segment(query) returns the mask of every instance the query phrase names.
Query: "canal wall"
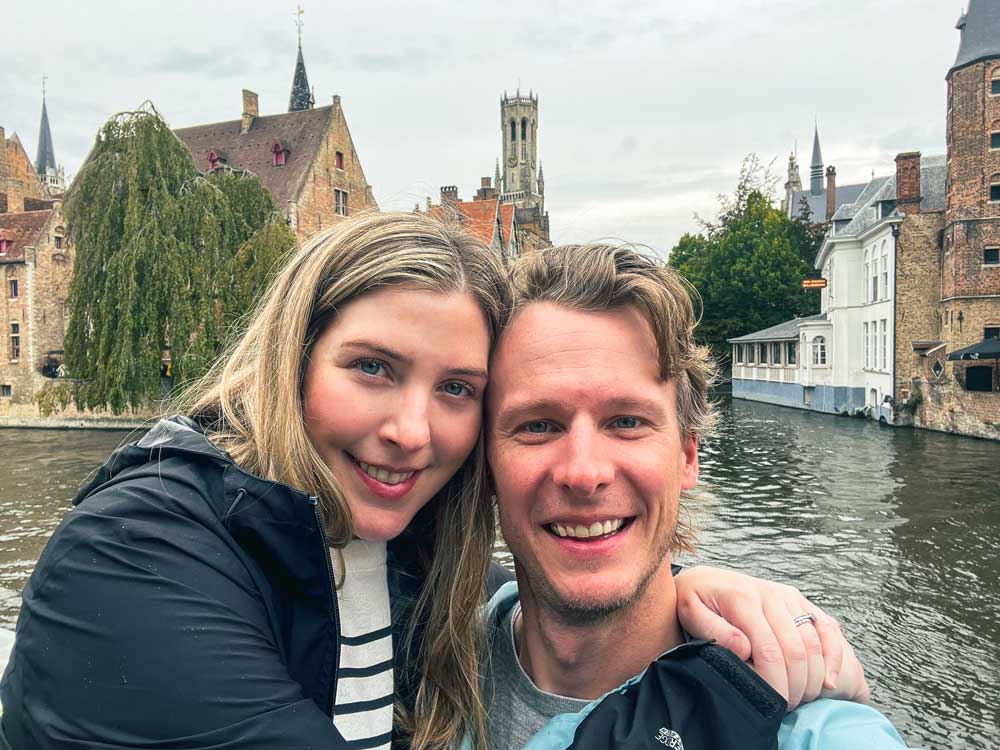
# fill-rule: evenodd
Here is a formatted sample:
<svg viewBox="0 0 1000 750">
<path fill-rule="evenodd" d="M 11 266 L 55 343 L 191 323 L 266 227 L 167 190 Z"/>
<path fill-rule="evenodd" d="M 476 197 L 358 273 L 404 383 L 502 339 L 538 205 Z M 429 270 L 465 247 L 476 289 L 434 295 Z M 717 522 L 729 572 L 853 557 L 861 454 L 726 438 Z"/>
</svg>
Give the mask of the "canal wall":
<svg viewBox="0 0 1000 750">
<path fill-rule="evenodd" d="M 738 378 L 732 381 L 732 396 L 737 398 L 835 415 L 846 413 L 850 415 L 865 407 L 865 396 L 863 388 L 854 387 L 819 385 L 812 387 L 805 387 L 799 384 L 764 381 Z M 888 417 L 887 422 L 892 418 L 887 410 L 880 409 L 875 418 Z"/>
<path fill-rule="evenodd" d="M 161 412 L 152 408 L 116 415 L 109 411 L 79 410 L 72 404 L 48 416 L 42 415 L 36 403 L 13 403 L 8 400 L 0 400 L 0 428 L 85 429 L 101 429 L 126 430 L 150 426 L 161 416 Z"/>
</svg>

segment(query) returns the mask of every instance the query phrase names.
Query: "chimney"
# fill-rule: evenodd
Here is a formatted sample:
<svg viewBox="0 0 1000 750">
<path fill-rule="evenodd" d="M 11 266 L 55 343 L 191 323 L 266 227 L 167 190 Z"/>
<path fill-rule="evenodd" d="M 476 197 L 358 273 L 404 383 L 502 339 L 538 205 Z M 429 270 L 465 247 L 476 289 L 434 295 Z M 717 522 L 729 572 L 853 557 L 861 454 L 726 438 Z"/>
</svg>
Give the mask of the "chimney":
<svg viewBox="0 0 1000 750">
<path fill-rule="evenodd" d="M 829 166 L 826 170 L 826 220 L 831 221 L 837 208 L 836 195 L 836 170 L 834 166 Z"/>
<path fill-rule="evenodd" d="M 474 200 L 478 201 L 485 200 L 495 199 L 496 195 L 496 191 L 491 184 L 491 177 L 486 176 L 481 178 L 481 185 L 474 196 Z"/>
<path fill-rule="evenodd" d="M 444 205 L 451 205 L 453 206 L 459 202 L 457 186 L 443 186 L 440 188 L 441 204 Z"/>
<path fill-rule="evenodd" d="M 252 124 L 253 120 L 259 116 L 258 101 L 258 95 L 250 90 L 244 89 L 242 91 L 243 107 L 241 133 L 244 134 L 248 132 Z"/>
<path fill-rule="evenodd" d="M 896 160 L 896 198 L 897 210 L 902 214 L 919 213 L 921 200 L 921 152 L 908 152 L 897 155 Z"/>
</svg>

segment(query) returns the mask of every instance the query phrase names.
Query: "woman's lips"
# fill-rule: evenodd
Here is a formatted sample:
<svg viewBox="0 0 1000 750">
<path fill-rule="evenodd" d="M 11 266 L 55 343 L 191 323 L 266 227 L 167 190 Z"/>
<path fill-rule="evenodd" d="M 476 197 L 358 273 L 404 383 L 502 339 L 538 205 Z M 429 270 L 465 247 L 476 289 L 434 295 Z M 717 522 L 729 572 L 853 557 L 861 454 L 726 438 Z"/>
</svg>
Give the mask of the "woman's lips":
<svg viewBox="0 0 1000 750">
<path fill-rule="evenodd" d="M 381 498 L 389 500 L 398 500 L 403 498 L 415 485 L 423 470 L 419 469 L 407 472 L 395 472 L 363 462 L 351 456 L 353 467 L 362 484 L 373 494 Z"/>
</svg>

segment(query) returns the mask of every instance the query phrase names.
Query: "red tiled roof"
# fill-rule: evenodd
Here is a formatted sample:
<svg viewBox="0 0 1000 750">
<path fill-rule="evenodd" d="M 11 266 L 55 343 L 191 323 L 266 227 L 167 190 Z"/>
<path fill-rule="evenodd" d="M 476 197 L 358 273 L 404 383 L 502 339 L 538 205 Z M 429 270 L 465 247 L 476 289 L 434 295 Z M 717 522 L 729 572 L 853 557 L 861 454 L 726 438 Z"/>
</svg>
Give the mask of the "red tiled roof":
<svg viewBox="0 0 1000 750">
<path fill-rule="evenodd" d="M 0 263 L 22 262 L 24 258 L 24 248 L 28 246 L 37 245 L 40 234 L 52 213 L 51 209 L 43 210 L 0 214 L 0 238 L 8 240 L 9 244 L 6 254 L 0 255 Z"/>
<path fill-rule="evenodd" d="M 208 157 L 210 151 L 225 155 L 227 167 L 250 171 L 257 175 L 270 192 L 279 210 L 284 210 L 287 201 L 296 199 L 309 167 L 313 162 L 324 140 L 334 109 L 333 105 L 306 110 L 254 118 L 247 133 L 241 133 L 242 121 L 236 120 L 178 129 L 173 131 L 193 155 L 197 169 L 207 172 L 211 167 Z M 288 151 L 284 166 L 273 166 L 272 146 L 278 141 Z"/>
<path fill-rule="evenodd" d="M 457 218 L 464 229 L 488 246 L 492 244 L 496 226 L 497 206 L 497 200 L 463 201 L 451 204 L 431 206 L 429 210 L 430 215 L 439 219 Z"/>
</svg>

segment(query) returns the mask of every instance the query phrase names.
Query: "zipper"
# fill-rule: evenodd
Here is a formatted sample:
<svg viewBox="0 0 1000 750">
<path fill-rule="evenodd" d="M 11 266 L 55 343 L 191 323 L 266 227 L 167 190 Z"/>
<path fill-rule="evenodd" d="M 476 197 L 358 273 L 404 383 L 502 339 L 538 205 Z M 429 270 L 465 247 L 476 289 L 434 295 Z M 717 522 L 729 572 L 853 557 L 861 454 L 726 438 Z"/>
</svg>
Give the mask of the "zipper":
<svg viewBox="0 0 1000 750">
<path fill-rule="evenodd" d="M 332 720 L 334 716 L 334 709 L 337 691 L 340 655 L 340 626 L 339 607 L 337 599 L 334 573 L 324 525 L 320 512 L 318 497 L 309 497 L 314 507 L 314 512 L 323 548 L 323 553 L 326 564 L 331 595 L 335 629 L 337 635 L 335 646 L 334 666 L 330 694 L 327 709 L 327 714 Z"/>
</svg>

